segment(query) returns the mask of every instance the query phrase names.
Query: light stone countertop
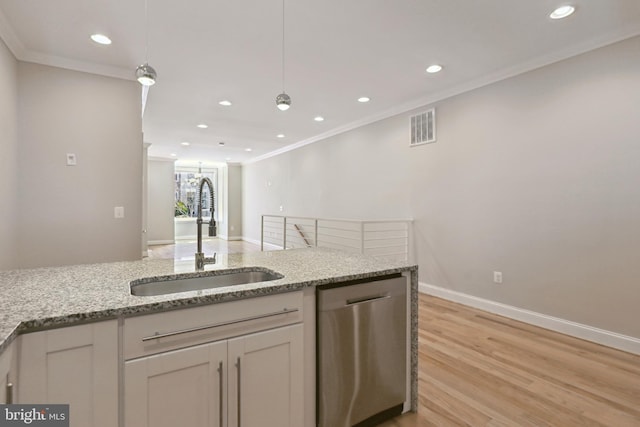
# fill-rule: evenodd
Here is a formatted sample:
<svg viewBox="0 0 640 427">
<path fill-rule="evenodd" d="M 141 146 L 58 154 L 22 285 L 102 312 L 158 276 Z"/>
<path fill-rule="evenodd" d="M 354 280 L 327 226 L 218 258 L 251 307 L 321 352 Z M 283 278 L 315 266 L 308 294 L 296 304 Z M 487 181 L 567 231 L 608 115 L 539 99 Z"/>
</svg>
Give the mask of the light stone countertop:
<svg viewBox="0 0 640 427">
<path fill-rule="evenodd" d="M 415 318 L 412 323 L 417 323 L 417 266 L 406 263 L 383 262 L 372 258 L 329 249 L 315 248 L 291 250 L 218 255 L 218 264 L 207 265 L 204 272 L 195 273 L 194 260 L 146 260 L 6 271 L 0 271 L 0 353 L 20 334 L 38 330 L 133 315 L 163 311 L 168 309 L 215 303 L 291 291 L 346 280 L 352 280 L 402 272 L 410 272 L 412 305 Z M 190 277 L 215 274 L 220 269 L 262 267 L 283 274 L 284 278 L 273 281 L 157 296 L 134 296 L 130 294 L 129 282 L 136 279 L 170 275 Z"/>
</svg>

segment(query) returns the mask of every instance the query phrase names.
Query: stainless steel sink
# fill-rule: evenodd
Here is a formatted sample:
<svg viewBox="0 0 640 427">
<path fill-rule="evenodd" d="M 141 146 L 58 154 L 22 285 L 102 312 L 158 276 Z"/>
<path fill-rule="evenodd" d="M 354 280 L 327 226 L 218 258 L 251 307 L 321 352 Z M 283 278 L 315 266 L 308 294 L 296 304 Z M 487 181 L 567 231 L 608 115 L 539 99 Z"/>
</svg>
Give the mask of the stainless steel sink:
<svg viewBox="0 0 640 427">
<path fill-rule="evenodd" d="M 280 279 L 284 277 L 282 274 L 262 268 L 257 268 L 249 270 L 245 269 L 237 270 L 225 270 L 211 271 L 210 275 L 195 277 L 185 277 L 166 276 L 150 280 L 149 278 L 138 279 L 130 282 L 131 295 L 140 296 L 152 296 L 207 289 L 269 281 Z"/>
</svg>

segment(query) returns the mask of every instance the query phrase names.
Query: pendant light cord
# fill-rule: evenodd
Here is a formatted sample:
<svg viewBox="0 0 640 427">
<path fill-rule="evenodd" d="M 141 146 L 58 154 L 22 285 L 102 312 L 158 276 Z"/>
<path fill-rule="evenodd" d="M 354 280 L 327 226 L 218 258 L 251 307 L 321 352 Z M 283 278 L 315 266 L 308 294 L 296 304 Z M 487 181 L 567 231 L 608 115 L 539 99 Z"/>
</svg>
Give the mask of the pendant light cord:
<svg viewBox="0 0 640 427">
<path fill-rule="evenodd" d="M 144 4 L 145 18 L 145 63 L 148 63 L 148 31 L 149 33 L 148 24 L 148 0 L 145 0 Z"/>
<path fill-rule="evenodd" d="M 285 93 L 285 88 L 284 90 L 285 84 L 285 0 L 283 0 L 282 3 L 282 92 Z"/>
</svg>

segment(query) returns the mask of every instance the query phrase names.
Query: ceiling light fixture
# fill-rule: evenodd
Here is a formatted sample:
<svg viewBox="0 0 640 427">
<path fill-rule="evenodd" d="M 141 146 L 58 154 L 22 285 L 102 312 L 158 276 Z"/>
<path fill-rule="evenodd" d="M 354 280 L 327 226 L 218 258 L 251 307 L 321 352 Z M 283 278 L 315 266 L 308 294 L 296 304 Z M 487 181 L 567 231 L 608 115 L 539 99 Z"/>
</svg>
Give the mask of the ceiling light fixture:
<svg viewBox="0 0 640 427">
<path fill-rule="evenodd" d="M 277 138 L 285 138 L 285 135 L 283 134 L 279 134 L 278 133 Z"/>
<path fill-rule="evenodd" d="M 208 125 L 204 124 L 198 124 L 197 127 L 201 129 L 207 129 L 208 127 Z"/>
<path fill-rule="evenodd" d="M 180 145 L 185 146 L 189 146 L 190 144 L 189 142 L 185 141 L 180 143 L 182 144 Z"/>
<path fill-rule="evenodd" d="M 104 45 L 110 45 L 112 42 L 110 38 L 105 35 L 101 34 L 92 34 L 90 37 L 93 41 L 99 44 Z"/>
<path fill-rule="evenodd" d="M 250 152 L 253 150 L 250 148 L 246 148 L 245 150 L 246 152 Z"/>
<path fill-rule="evenodd" d="M 324 121 L 325 120 L 324 117 L 320 116 L 316 116 L 314 119 L 315 121 L 320 122 Z"/>
<path fill-rule="evenodd" d="M 431 74 L 440 72 L 441 71 L 443 67 L 441 65 L 436 64 L 429 66 L 426 70 L 426 72 Z"/>
<path fill-rule="evenodd" d="M 144 86 L 151 86 L 156 83 L 157 74 L 154 68 L 148 64 L 148 13 L 147 0 L 145 0 L 145 63 L 137 67 L 135 74 L 138 82 Z"/>
<path fill-rule="evenodd" d="M 282 111 L 288 110 L 291 104 L 291 100 L 290 96 L 286 94 L 284 87 L 285 87 L 285 0 L 282 0 L 282 93 L 276 97 L 276 104 L 278 108 Z"/>
<path fill-rule="evenodd" d="M 358 102 L 362 103 L 366 103 L 370 101 L 370 98 L 368 97 L 360 97 L 359 99 L 358 97 Z"/>
<path fill-rule="evenodd" d="M 231 106 L 232 104 L 232 102 L 228 100 L 223 100 L 219 102 L 219 105 L 224 106 Z"/>
<path fill-rule="evenodd" d="M 575 9 L 575 7 L 570 5 L 564 5 L 555 9 L 549 16 L 552 19 L 556 20 L 565 18 L 574 13 Z"/>
</svg>

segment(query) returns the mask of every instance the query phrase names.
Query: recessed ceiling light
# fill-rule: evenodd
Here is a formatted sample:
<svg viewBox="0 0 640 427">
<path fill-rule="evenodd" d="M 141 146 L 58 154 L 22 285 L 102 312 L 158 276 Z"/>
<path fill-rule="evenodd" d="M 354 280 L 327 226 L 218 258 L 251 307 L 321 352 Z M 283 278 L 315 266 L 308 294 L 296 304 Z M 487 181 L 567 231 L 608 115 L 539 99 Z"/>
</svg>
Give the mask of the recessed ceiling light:
<svg viewBox="0 0 640 427">
<path fill-rule="evenodd" d="M 246 152 L 250 152 L 253 150 L 250 148 L 246 148 L 245 150 Z"/>
<path fill-rule="evenodd" d="M 221 141 L 217 144 L 220 146 L 224 146 L 225 144 L 225 142 Z"/>
<path fill-rule="evenodd" d="M 185 141 L 180 143 L 182 144 L 180 145 L 185 146 L 189 146 L 190 144 L 189 142 Z"/>
<path fill-rule="evenodd" d="M 175 157 L 178 155 L 175 153 L 171 153 L 170 156 Z"/>
<path fill-rule="evenodd" d="M 358 102 L 362 103 L 366 103 L 370 101 L 370 98 L 368 97 L 360 97 L 359 99 L 358 97 Z"/>
<path fill-rule="evenodd" d="M 279 134 L 278 133 L 277 138 L 285 138 L 285 135 L 283 134 Z"/>
<path fill-rule="evenodd" d="M 110 38 L 105 35 L 101 34 L 94 34 L 89 37 L 93 40 L 93 41 L 99 44 L 106 45 L 110 45 L 112 42 Z"/>
<path fill-rule="evenodd" d="M 197 127 L 203 129 L 209 128 L 208 127 L 208 125 L 204 124 L 198 124 Z"/>
<path fill-rule="evenodd" d="M 440 72 L 442 70 L 442 66 L 437 64 L 436 64 L 429 66 L 426 70 L 427 73 L 431 73 L 431 74 Z"/>
<path fill-rule="evenodd" d="M 224 159 L 227 161 L 230 161 L 231 159 L 232 158 L 228 157 Z"/>
<path fill-rule="evenodd" d="M 320 116 L 316 116 L 314 119 L 315 121 L 320 122 L 324 121 L 325 120 L 324 117 Z"/>
<path fill-rule="evenodd" d="M 226 106 L 231 106 L 232 104 L 232 102 L 228 100 L 223 100 L 219 102 L 219 105 Z"/>
<path fill-rule="evenodd" d="M 576 8 L 570 5 L 565 5 L 559 7 L 552 12 L 549 16 L 552 19 L 561 19 L 567 17 L 572 14 L 574 13 L 575 9 Z"/>
</svg>

